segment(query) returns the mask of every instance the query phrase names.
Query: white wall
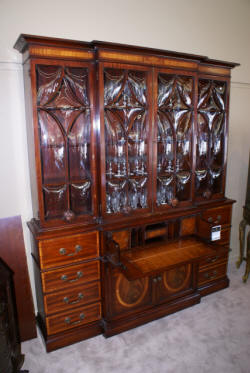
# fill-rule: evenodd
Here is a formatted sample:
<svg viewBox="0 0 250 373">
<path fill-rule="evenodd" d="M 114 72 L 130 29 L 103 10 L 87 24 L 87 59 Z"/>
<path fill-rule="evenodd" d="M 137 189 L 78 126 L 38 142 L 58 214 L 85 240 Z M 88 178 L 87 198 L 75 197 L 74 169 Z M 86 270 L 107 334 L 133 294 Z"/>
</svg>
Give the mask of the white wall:
<svg viewBox="0 0 250 373">
<path fill-rule="evenodd" d="M 42 0 L 0 0 L 0 124 L 1 128 L 0 145 L 0 218 L 15 215 L 21 215 L 24 222 L 32 219 L 32 214 L 29 181 L 22 76 L 21 55 L 12 48 L 20 33 L 66 38 L 86 41 L 100 40 L 131 44 L 205 55 L 211 58 L 242 63 L 232 72 L 230 127 L 227 191 L 227 196 L 237 200 L 234 206 L 232 238 L 231 243 L 233 250 L 232 257 L 236 257 L 238 250 L 238 225 L 241 218 L 246 189 L 247 167 L 250 139 L 250 117 L 248 112 L 250 103 L 250 0 L 244 0 L 121 0 L 70 0 Z M 31 274 L 30 245 L 28 231 L 24 223 L 25 241 Z"/>
</svg>

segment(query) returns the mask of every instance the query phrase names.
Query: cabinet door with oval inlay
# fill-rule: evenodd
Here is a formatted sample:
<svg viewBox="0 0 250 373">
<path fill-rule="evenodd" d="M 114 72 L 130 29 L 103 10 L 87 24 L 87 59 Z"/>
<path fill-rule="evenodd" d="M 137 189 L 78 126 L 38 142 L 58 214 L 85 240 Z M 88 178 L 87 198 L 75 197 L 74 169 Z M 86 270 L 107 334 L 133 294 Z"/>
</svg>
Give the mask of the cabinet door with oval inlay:
<svg viewBox="0 0 250 373">
<path fill-rule="evenodd" d="M 165 302 L 167 298 L 171 299 L 185 292 L 193 291 L 194 287 L 193 275 L 193 271 L 192 264 L 184 264 L 174 268 L 168 270 L 163 273 L 158 275 L 153 278 L 153 282 L 155 289 L 154 294 L 155 298 L 154 301 L 159 303 L 160 301 Z"/>
<path fill-rule="evenodd" d="M 141 308 L 148 304 L 151 304 L 152 297 L 151 294 L 151 283 L 148 277 L 143 278 L 130 281 L 124 276 L 121 272 L 114 270 L 111 275 L 110 282 L 111 286 L 111 290 L 108 296 L 110 297 L 109 301 L 107 304 L 108 313 L 113 316 L 124 313 L 129 313 Z"/>
</svg>

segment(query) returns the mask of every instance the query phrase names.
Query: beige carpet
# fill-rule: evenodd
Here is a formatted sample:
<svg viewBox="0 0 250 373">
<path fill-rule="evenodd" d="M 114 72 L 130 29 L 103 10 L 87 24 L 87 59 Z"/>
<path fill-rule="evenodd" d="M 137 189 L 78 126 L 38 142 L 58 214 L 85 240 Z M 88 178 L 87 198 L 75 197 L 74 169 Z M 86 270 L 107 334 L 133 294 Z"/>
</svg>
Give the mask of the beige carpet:
<svg viewBox="0 0 250 373">
<path fill-rule="evenodd" d="M 29 369 L 30 373 L 105 373 L 109 372 L 124 373 L 235 373 L 250 373 L 250 277 L 247 284 L 242 284 L 242 276 L 244 272 L 244 262 L 240 270 L 236 270 L 233 262 L 229 269 L 229 275 L 231 282 L 230 288 L 226 289 L 203 298 L 199 304 L 169 316 L 108 339 L 99 336 L 47 354 L 40 338 L 22 343 L 22 351 L 25 355 L 25 361 L 23 369 Z"/>
</svg>

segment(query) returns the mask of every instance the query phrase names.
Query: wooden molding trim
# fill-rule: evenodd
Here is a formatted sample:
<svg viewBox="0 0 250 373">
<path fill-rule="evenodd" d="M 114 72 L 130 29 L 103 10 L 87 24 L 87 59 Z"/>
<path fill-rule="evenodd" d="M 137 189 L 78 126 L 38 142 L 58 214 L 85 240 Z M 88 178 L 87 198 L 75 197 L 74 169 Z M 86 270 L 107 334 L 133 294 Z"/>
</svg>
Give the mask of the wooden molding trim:
<svg viewBox="0 0 250 373">
<path fill-rule="evenodd" d="M 198 67 L 198 71 L 201 73 L 210 74 L 214 75 L 215 74 L 217 75 L 230 76 L 230 69 L 221 67 L 210 66 L 204 65 L 199 65 Z"/>
<path fill-rule="evenodd" d="M 126 53 L 122 53 L 114 51 L 100 50 L 99 53 L 99 60 L 108 60 L 124 62 L 137 63 L 149 65 L 160 66 L 172 67 L 176 68 L 197 69 L 198 63 L 194 61 L 185 61 L 176 59 L 172 59 L 164 57 L 153 56 L 149 55 L 143 55 Z"/>
<path fill-rule="evenodd" d="M 45 47 L 41 46 L 32 46 L 32 44 L 29 48 L 29 52 L 30 56 L 41 57 L 51 57 L 77 59 L 91 60 L 94 56 L 94 53 L 91 51 L 85 51 L 74 49 L 50 47 L 48 46 Z"/>
</svg>

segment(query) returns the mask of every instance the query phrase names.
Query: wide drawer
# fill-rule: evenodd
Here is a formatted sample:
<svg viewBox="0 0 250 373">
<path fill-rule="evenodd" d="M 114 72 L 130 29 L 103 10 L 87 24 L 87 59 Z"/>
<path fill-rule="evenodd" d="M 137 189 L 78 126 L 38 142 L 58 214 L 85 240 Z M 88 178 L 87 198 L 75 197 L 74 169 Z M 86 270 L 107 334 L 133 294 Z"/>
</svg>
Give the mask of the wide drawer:
<svg viewBox="0 0 250 373">
<path fill-rule="evenodd" d="M 39 247 L 40 263 L 41 269 L 46 269 L 61 266 L 67 264 L 89 259 L 99 256 L 99 248 L 98 231 L 88 233 L 66 236 L 61 238 L 42 240 L 39 243 Z"/>
<path fill-rule="evenodd" d="M 61 291 L 44 296 L 44 305 L 46 314 L 52 314 L 57 312 L 68 311 L 74 307 L 78 307 L 89 303 L 93 303 L 99 300 L 101 295 L 100 286 L 100 281 L 89 284 L 85 284 L 78 286 L 74 286 L 74 288 Z"/>
<path fill-rule="evenodd" d="M 222 263 L 227 262 L 228 258 L 228 251 L 226 250 L 216 250 L 213 256 L 210 256 L 201 260 L 199 265 L 200 269 L 200 270 L 204 268 L 209 266 L 209 267 Z"/>
<path fill-rule="evenodd" d="M 231 210 L 232 210 L 231 206 L 223 206 L 225 207 L 220 207 L 207 210 L 202 213 L 202 219 L 213 225 L 218 224 L 222 225 L 225 224 L 230 224 L 231 222 Z"/>
<path fill-rule="evenodd" d="M 217 279 L 225 276 L 227 272 L 227 263 L 224 263 L 222 264 L 212 268 L 207 269 L 203 271 L 200 271 L 198 277 L 198 285 L 202 285 L 203 284 L 208 283 Z"/>
<path fill-rule="evenodd" d="M 68 288 L 72 288 L 77 285 L 83 284 L 95 280 L 99 280 L 100 276 L 100 270 L 99 261 L 91 261 L 93 262 L 83 263 L 79 265 L 75 265 L 68 267 L 51 271 L 41 273 L 42 283 L 44 293 Z"/>
<path fill-rule="evenodd" d="M 46 318 L 47 334 L 49 335 L 64 331 L 73 328 L 81 326 L 100 319 L 101 317 L 101 304 L 100 302 L 87 306 L 77 308 L 73 311 L 55 315 Z"/>
</svg>

